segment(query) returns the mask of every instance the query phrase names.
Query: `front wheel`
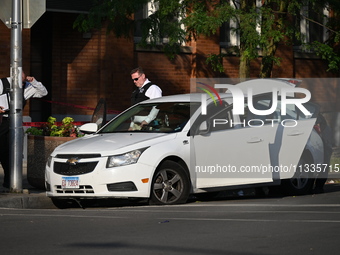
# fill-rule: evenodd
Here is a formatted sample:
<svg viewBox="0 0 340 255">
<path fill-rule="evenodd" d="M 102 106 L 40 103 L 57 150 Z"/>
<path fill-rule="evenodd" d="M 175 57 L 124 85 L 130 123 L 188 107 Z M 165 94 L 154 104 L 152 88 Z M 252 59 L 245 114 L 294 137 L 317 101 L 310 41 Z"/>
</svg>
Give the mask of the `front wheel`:
<svg viewBox="0 0 340 255">
<path fill-rule="evenodd" d="M 150 200 L 150 204 L 166 205 L 177 204 L 185 203 L 189 197 L 190 189 L 190 182 L 185 170 L 181 165 L 175 162 L 171 161 L 165 161 L 159 168 L 155 173 L 152 183 Z"/>
</svg>

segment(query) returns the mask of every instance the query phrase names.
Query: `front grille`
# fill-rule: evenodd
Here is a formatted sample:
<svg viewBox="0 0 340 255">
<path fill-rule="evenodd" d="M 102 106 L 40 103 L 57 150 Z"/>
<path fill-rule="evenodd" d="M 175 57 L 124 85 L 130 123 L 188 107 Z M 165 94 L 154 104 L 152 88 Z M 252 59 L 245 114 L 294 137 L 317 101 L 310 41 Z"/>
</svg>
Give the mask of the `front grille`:
<svg viewBox="0 0 340 255">
<path fill-rule="evenodd" d="M 57 193 L 70 194 L 81 194 L 94 193 L 93 187 L 90 185 L 81 185 L 80 184 L 79 189 L 62 189 L 62 187 L 61 185 L 57 185 L 56 187 L 56 191 Z"/>
<path fill-rule="evenodd" d="M 67 159 L 72 158 L 79 158 L 77 159 L 86 158 L 96 158 L 101 157 L 101 154 L 58 154 L 54 157 L 59 158 Z"/>
<path fill-rule="evenodd" d="M 69 176 L 74 175 L 79 175 L 86 174 L 92 172 L 95 168 L 98 162 L 90 162 L 78 163 L 74 165 L 72 164 L 63 163 L 59 162 L 55 162 L 54 165 L 54 172 L 57 174 Z"/>
</svg>

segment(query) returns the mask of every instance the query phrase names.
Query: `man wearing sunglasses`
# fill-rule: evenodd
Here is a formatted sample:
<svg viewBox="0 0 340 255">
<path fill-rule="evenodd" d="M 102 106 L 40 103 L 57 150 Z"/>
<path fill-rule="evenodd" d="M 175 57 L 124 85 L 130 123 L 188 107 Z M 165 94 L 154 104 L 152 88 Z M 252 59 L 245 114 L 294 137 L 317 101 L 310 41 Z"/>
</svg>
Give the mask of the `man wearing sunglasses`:
<svg viewBox="0 0 340 255">
<path fill-rule="evenodd" d="M 143 101 L 149 99 L 157 98 L 162 96 L 162 90 L 156 85 L 151 82 L 145 75 L 142 68 L 140 67 L 133 69 L 130 73 L 133 81 L 137 88 L 133 91 L 131 98 L 131 104 L 133 105 Z"/>
</svg>

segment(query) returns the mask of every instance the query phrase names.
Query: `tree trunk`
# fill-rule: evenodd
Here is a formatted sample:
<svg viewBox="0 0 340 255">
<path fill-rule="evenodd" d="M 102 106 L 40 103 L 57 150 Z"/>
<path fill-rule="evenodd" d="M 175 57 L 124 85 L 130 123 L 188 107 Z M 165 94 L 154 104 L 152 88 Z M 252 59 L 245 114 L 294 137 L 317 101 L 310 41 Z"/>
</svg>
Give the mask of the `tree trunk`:
<svg viewBox="0 0 340 255">
<path fill-rule="evenodd" d="M 248 53 L 253 50 L 252 49 L 248 47 L 252 47 L 252 46 L 248 44 L 248 45 L 245 44 L 243 38 L 242 40 L 243 34 L 242 30 L 241 28 L 240 35 L 240 58 L 239 75 L 240 81 L 243 81 L 250 77 L 250 58 Z M 248 12 L 250 9 L 255 7 L 257 3 L 253 0 L 241 0 L 240 3 L 240 9 L 244 11 L 244 12 Z M 240 24 L 242 23 L 242 19 L 243 17 L 241 15 L 240 20 Z M 254 29 L 256 29 L 255 26 Z"/>
<path fill-rule="evenodd" d="M 267 49 L 263 49 L 263 55 L 261 63 L 261 67 L 259 77 L 262 78 L 270 78 L 273 67 L 273 59 L 274 59 L 278 43 L 274 43 L 274 41 L 272 40 L 270 40 L 269 44 Z"/>
<path fill-rule="evenodd" d="M 246 57 L 244 53 L 241 53 L 240 60 L 239 71 L 239 75 L 240 81 L 243 81 L 250 77 L 250 61 L 248 57 Z"/>
<path fill-rule="evenodd" d="M 274 64 L 275 54 L 278 47 L 279 42 L 278 40 L 274 40 L 274 38 L 268 38 L 267 41 L 267 46 L 262 48 L 262 59 L 260 72 L 259 77 L 262 78 L 270 78 Z M 272 11 L 273 10 L 277 10 L 276 14 L 274 13 L 273 12 L 272 18 L 276 20 L 276 21 L 271 28 L 273 30 L 281 30 L 284 26 L 284 20 L 286 19 L 286 15 L 288 4 L 286 0 L 281 0 L 278 4 L 275 0 L 275 2 L 268 1 L 263 5 L 266 6 L 271 6 Z M 263 22 L 261 23 L 264 23 L 264 19 Z"/>
</svg>

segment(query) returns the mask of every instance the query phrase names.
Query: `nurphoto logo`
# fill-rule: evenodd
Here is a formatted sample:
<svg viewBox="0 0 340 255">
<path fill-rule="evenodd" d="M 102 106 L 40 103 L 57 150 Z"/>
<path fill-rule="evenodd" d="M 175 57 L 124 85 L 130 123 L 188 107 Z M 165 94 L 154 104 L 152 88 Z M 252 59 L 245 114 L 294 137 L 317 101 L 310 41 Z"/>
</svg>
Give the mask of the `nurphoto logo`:
<svg viewBox="0 0 340 255">
<path fill-rule="evenodd" d="M 287 115 L 287 105 L 293 105 L 301 111 L 306 116 L 311 116 L 311 114 L 303 104 L 311 100 L 311 93 L 307 89 L 301 88 L 291 87 L 279 88 L 273 87 L 271 93 L 271 104 L 270 109 L 263 110 L 254 108 L 254 95 L 252 87 L 247 88 L 246 96 L 241 88 L 228 84 L 215 84 L 214 87 L 201 82 L 196 82 L 205 87 L 197 87 L 204 92 L 201 96 L 201 115 L 207 115 L 207 94 L 212 99 L 215 105 L 223 105 L 223 102 L 219 94 L 216 89 L 227 89 L 227 92 L 232 94 L 232 99 L 233 115 L 245 115 L 245 98 L 247 98 L 247 105 L 249 112 L 256 116 L 267 116 L 275 112 L 278 106 L 278 98 L 280 94 L 280 103 L 281 115 Z M 296 119 L 286 119 L 280 122 L 282 126 L 293 127 L 297 125 Z M 250 119 L 247 124 L 249 126 L 257 126 L 255 127 L 263 126 L 264 121 L 260 119 Z M 229 120 L 215 119 L 213 122 L 214 126 L 221 124 L 227 124 Z M 273 127 L 275 122 L 279 122 L 279 119 L 266 119 L 265 122 L 271 122 Z M 294 98 L 289 95 L 299 93 L 305 96 L 301 98 Z M 252 125 L 252 123 L 259 123 L 259 122 L 263 124 Z M 288 122 L 292 122 L 287 125 Z"/>
</svg>

